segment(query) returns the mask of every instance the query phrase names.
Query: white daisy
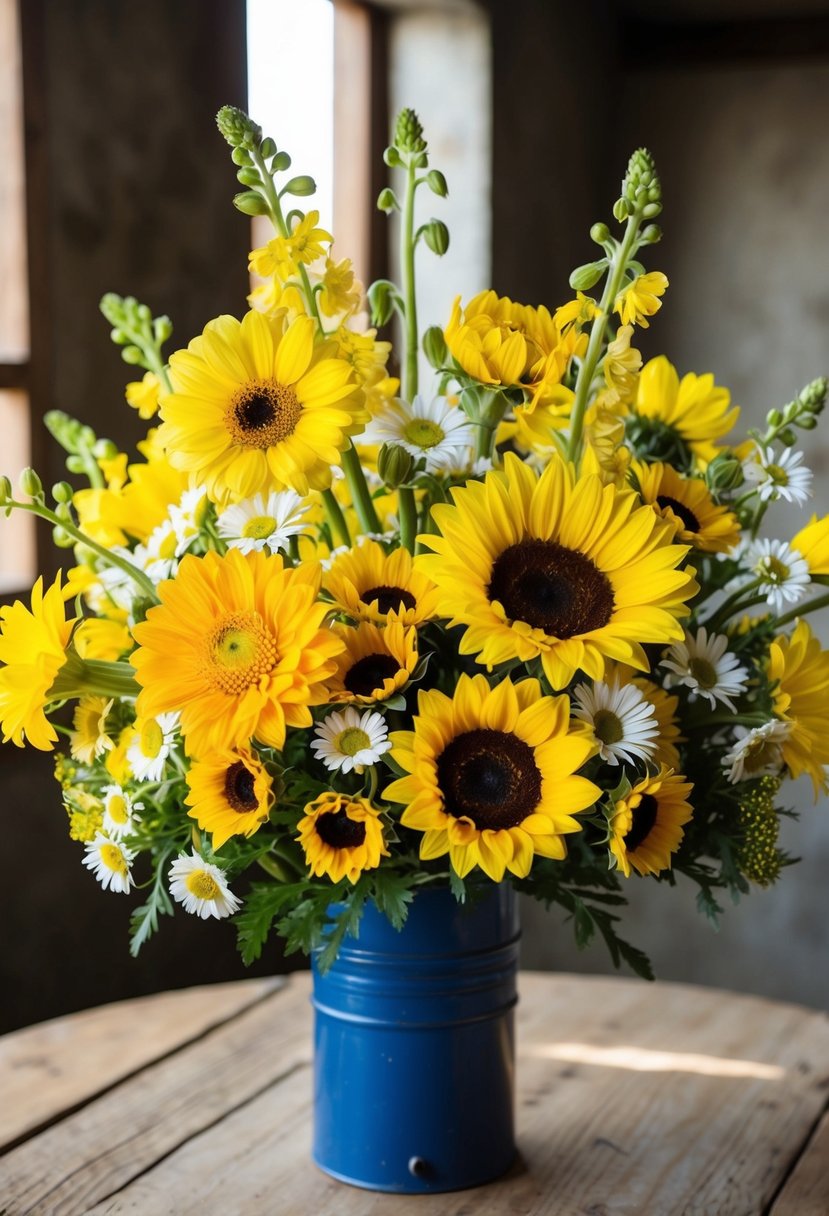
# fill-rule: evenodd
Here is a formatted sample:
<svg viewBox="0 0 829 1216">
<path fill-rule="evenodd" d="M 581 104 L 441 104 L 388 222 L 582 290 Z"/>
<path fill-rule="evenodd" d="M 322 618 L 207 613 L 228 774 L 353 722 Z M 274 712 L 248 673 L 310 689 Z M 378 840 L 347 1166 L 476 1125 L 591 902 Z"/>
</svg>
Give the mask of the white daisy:
<svg viewBox="0 0 829 1216">
<path fill-rule="evenodd" d="M 102 568 L 99 572 L 99 577 L 101 585 L 109 603 L 127 613 L 131 613 L 134 601 L 138 593 L 135 582 L 131 576 L 120 567 L 115 565 Z M 111 551 L 131 563 L 136 564 L 133 553 L 124 547 L 114 546 Z"/>
<path fill-rule="evenodd" d="M 308 526 L 304 518 L 309 508 L 309 503 L 291 490 L 272 492 L 266 496 L 260 493 L 228 508 L 218 516 L 217 529 L 220 536 L 227 540 L 229 547 L 238 549 L 244 553 L 266 550 L 272 553 L 287 549 L 290 538 L 306 531 Z"/>
<path fill-rule="evenodd" d="M 736 656 L 727 651 L 728 639 L 725 635 L 712 634 L 709 638 L 705 627 L 700 627 L 695 637 L 686 631 L 684 641 L 670 646 L 661 664 L 670 671 L 669 686 L 681 685 L 689 688 L 691 700 L 702 697 L 714 708 L 719 700 L 732 711 L 736 712 L 731 697 L 740 695 L 746 691 L 748 680 L 748 671 L 740 665 Z"/>
<path fill-rule="evenodd" d="M 784 541 L 760 538 L 747 543 L 739 559 L 745 570 L 729 583 L 729 589 L 737 589 L 756 579 L 760 580 L 759 591 L 766 595 L 767 602 L 774 612 L 783 612 L 788 604 L 799 602 L 810 586 L 809 565 L 800 553 Z"/>
<path fill-rule="evenodd" d="M 801 506 L 811 496 L 813 473 L 803 464 L 804 454 L 787 447 L 776 459 L 772 447 L 763 448 L 758 446 L 751 457 L 743 463 L 743 473 L 746 481 L 756 484 L 759 496 L 763 501 L 782 499 Z"/>
<path fill-rule="evenodd" d="M 131 872 L 131 866 L 136 853 L 98 831 L 93 841 L 86 843 L 83 865 L 92 870 L 104 889 L 109 889 L 115 892 L 128 893 L 134 883 Z"/>
<path fill-rule="evenodd" d="M 132 554 L 131 558 L 132 564 L 143 570 L 157 583 L 174 575 L 178 565 L 177 555 L 179 543 L 173 521 L 169 518 L 164 520 L 153 529 L 145 544 L 138 544 Z"/>
<path fill-rule="evenodd" d="M 203 919 L 214 917 L 219 919 L 232 915 L 241 907 L 242 901 L 230 891 L 224 871 L 215 865 L 206 862 L 194 852 L 190 855 L 182 854 L 172 863 L 168 875 L 170 893 L 175 900 L 183 905 L 186 911 Z"/>
<path fill-rule="evenodd" d="M 201 530 L 209 505 L 206 490 L 199 486 L 184 491 L 178 503 L 170 506 L 169 515 L 177 540 L 176 555 L 180 557 L 201 534 Z"/>
<path fill-rule="evenodd" d="M 104 810 L 102 826 L 103 832 L 114 841 L 118 841 L 132 832 L 139 817 L 137 812 L 143 810 L 143 804 L 134 802 L 129 794 L 118 784 L 111 784 L 105 788 L 101 796 Z"/>
<path fill-rule="evenodd" d="M 722 759 L 723 765 L 729 769 L 728 780 L 732 783 L 765 775 L 779 773 L 783 765 L 781 744 L 790 734 L 792 727 L 790 722 L 773 720 L 751 730 L 741 725 L 735 726 L 735 740 L 730 750 Z"/>
<path fill-rule="evenodd" d="M 175 742 L 179 721 L 179 714 L 175 712 L 161 713 L 158 717 L 136 721 L 136 733 L 126 752 L 126 756 L 134 778 L 138 781 L 152 781 L 157 782 L 163 779 L 165 763 Z"/>
<path fill-rule="evenodd" d="M 361 713 L 354 707 L 349 707 L 330 713 L 315 728 L 316 739 L 311 742 L 311 749 L 330 771 L 341 770 L 344 774 L 353 771 L 360 774 L 366 765 L 372 765 L 392 746 L 384 718 L 379 712 L 368 710 Z"/>
<path fill-rule="evenodd" d="M 610 684 L 599 681 L 582 683 L 572 693 L 577 706 L 572 711 L 574 716 L 590 725 L 599 745 L 599 754 L 602 760 L 612 765 L 649 759 L 655 753 L 659 730 L 654 707 L 633 684 L 621 686 L 617 678 Z"/>
<path fill-rule="evenodd" d="M 362 438 L 364 444 L 396 443 L 400 445 L 416 459 L 423 458 L 428 472 L 442 471 L 468 458 L 468 450 L 474 441 L 474 433 L 465 412 L 444 397 L 436 397 L 430 402 L 417 395 L 411 405 L 395 398 L 377 417 L 370 422 Z"/>
</svg>

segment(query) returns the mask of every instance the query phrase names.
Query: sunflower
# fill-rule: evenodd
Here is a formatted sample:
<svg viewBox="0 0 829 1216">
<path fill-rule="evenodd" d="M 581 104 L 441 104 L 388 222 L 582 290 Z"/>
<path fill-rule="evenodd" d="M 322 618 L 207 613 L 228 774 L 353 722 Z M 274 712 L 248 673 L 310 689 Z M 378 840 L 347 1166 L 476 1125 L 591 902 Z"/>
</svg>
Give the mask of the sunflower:
<svg viewBox="0 0 829 1216">
<path fill-rule="evenodd" d="M 479 662 L 491 666 L 516 658 L 526 662 L 539 655 L 552 688 L 564 688 L 578 669 L 595 679 L 602 679 L 607 657 L 649 670 L 642 644 L 680 640 L 684 633 L 676 618 L 689 614 L 686 602 L 698 591 L 691 571 L 676 569 L 688 548 L 671 543 L 670 529 L 648 507 L 638 506 L 634 492 L 604 485 L 596 474 L 575 479 L 572 467 L 553 459 L 540 478 L 515 456 L 507 453 L 504 472 L 490 472 L 485 480 L 451 490 L 455 505 L 438 504 L 432 513 L 442 535 L 423 535 L 421 541 L 436 552 L 416 558 L 414 566 L 439 587 L 438 612 L 468 627 L 459 647 L 461 654 L 476 654 Z"/>
<path fill-rule="evenodd" d="M 715 442 L 730 431 L 736 423 L 739 413 L 739 407 L 730 408 L 730 393 L 725 387 L 715 385 L 713 376 L 709 374 L 698 376 L 690 372 L 680 380 L 675 369 L 663 355 L 646 363 L 640 375 L 634 412 L 640 417 L 667 428 L 703 462 L 712 460 L 719 450 Z"/>
<path fill-rule="evenodd" d="M 648 776 L 636 784 L 627 795 L 616 802 L 610 817 L 610 850 L 625 877 L 630 877 L 631 867 L 641 875 L 656 874 L 671 867 L 671 856 L 678 848 L 684 836 L 683 826 L 692 818 L 692 808 L 688 801 L 693 785 L 663 765 L 656 776 Z"/>
<path fill-rule="evenodd" d="M 44 594 L 42 578 L 38 578 L 31 592 L 31 611 L 19 600 L 0 609 L 0 721 L 4 742 L 11 741 L 22 748 L 25 739 L 39 750 L 50 751 L 57 739 L 57 733 L 43 712 L 54 680 L 66 661 L 66 649 L 75 620 L 66 620 L 60 572 Z"/>
<path fill-rule="evenodd" d="M 218 850 L 232 835 L 252 836 L 267 820 L 273 801 L 272 780 L 256 754 L 246 747 L 233 750 L 222 749 L 192 763 L 186 778 L 189 789 L 185 804 L 191 808 L 188 812 L 202 830 L 211 832 L 213 848 Z"/>
<path fill-rule="evenodd" d="M 298 317 L 286 329 L 257 312 L 248 312 L 241 323 L 228 315 L 217 318 L 186 349 L 170 356 L 170 376 L 174 391 L 162 403 L 160 436 L 172 464 L 205 486 L 212 500 L 222 504 L 288 486 L 304 496 L 311 487 L 324 489 L 331 483 L 331 466 L 339 464 L 339 455 L 366 417 L 347 362 L 326 356 L 314 343 L 314 322 L 307 317 Z"/>
<path fill-rule="evenodd" d="M 679 758 L 678 745 L 685 741 L 678 726 L 678 710 L 679 698 L 652 681 L 640 676 L 634 676 L 631 681 L 652 705 L 658 726 L 658 732 L 653 760 L 656 765 L 663 765 L 676 771 L 679 767 Z"/>
<path fill-rule="evenodd" d="M 493 881 L 501 881 L 506 870 L 522 878 L 528 874 L 535 854 L 562 860 L 567 854 L 563 835 L 581 830 L 575 815 L 593 804 L 601 791 L 591 782 L 575 773 L 595 750 L 591 740 L 569 731 L 569 698 L 542 696 L 539 682 L 531 678 L 515 684 L 507 677 L 492 689 L 484 675 L 461 675 L 452 699 L 437 690 L 420 691 L 413 731 L 393 732 L 392 757 L 408 775 L 393 782 L 384 792 L 385 799 L 406 805 L 400 823 L 424 833 L 420 848 L 421 859 L 429 860 L 448 854 L 453 868 L 462 878 L 477 864 Z"/>
<path fill-rule="evenodd" d="M 648 504 L 671 525 L 676 539 L 704 552 L 729 553 L 740 540 L 740 527 L 738 519 L 727 507 L 715 504 L 705 483 L 701 478 L 683 476 L 669 465 L 659 462 L 648 464 L 636 462 L 633 467 L 643 501 Z"/>
<path fill-rule="evenodd" d="M 184 556 L 176 578 L 159 585 L 161 604 L 149 610 L 146 621 L 133 628 L 139 648 L 131 658 L 142 690 L 137 701 L 138 716 L 144 718 L 179 709 L 187 754 L 202 756 L 218 749 L 246 745 L 253 735 L 267 746 L 282 748 L 287 726 L 310 726 L 309 706 L 326 701 L 324 682 L 335 670 L 334 658 L 344 646 L 324 624 L 328 606 L 317 601 L 319 570 L 312 562 L 285 569 L 281 556 L 231 550 L 223 557 L 211 551 L 203 557 Z"/>
<path fill-rule="evenodd" d="M 328 697 L 331 702 L 349 701 L 366 703 L 386 700 L 404 687 L 411 676 L 418 661 L 417 634 L 414 627 L 406 627 L 398 619 L 392 619 L 383 630 L 370 622 L 362 622 L 356 627 L 336 625 L 333 632 L 344 642 L 345 648 L 337 658 L 337 670 L 328 682 Z"/>
<path fill-rule="evenodd" d="M 384 841 L 380 812 L 365 798 L 327 791 L 306 806 L 304 815 L 298 825 L 299 834 L 297 838 L 302 845 L 311 874 L 320 877 L 327 874 L 334 884 L 346 878 L 354 884 L 363 871 L 379 866 L 381 858 L 389 855 Z"/>
<path fill-rule="evenodd" d="M 790 732 L 781 742 L 783 759 L 794 779 L 807 772 L 812 781 L 816 799 L 821 791 L 827 791 L 829 783 L 825 766 L 829 764 L 829 651 L 824 651 L 804 620 L 799 620 L 790 638 L 779 636 L 770 645 L 768 675 L 773 684 L 773 710 L 783 721 L 791 724 Z"/>
<path fill-rule="evenodd" d="M 407 625 L 420 624 L 434 616 L 437 610 L 437 591 L 425 576 L 413 567 L 412 557 L 405 548 L 400 548 L 387 555 L 379 543 L 367 539 L 353 549 L 338 555 L 323 578 L 323 586 L 341 610 L 356 619 L 385 623 L 394 616 Z"/>
</svg>

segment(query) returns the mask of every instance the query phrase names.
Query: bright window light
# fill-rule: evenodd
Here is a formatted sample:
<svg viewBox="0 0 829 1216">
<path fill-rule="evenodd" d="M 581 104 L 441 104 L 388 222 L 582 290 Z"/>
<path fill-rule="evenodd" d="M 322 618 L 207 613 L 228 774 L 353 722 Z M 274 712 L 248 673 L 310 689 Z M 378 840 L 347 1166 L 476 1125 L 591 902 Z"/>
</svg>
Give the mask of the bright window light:
<svg viewBox="0 0 829 1216">
<path fill-rule="evenodd" d="M 298 174 L 310 174 L 317 182 L 317 193 L 312 198 L 300 200 L 301 207 L 319 209 L 322 226 L 330 231 L 333 220 L 333 94 L 334 80 L 333 5 L 330 0 L 247 0 L 248 109 L 251 116 L 276 142 L 278 149 L 288 151 L 292 158 L 292 170 Z"/>
</svg>

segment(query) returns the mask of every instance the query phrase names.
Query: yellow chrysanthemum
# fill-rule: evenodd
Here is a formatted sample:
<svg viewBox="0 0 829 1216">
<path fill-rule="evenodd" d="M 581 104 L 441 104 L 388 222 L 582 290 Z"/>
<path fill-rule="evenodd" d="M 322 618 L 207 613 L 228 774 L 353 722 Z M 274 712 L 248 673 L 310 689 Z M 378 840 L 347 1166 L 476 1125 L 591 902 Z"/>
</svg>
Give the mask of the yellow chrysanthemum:
<svg viewBox="0 0 829 1216">
<path fill-rule="evenodd" d="M 379 543 L 365 539 L 361 544 L 335 558 L 323 579 L 323 586 L 341 610 L 355 619 L 386 623 L 392 614 L 406 625 L 419 625 L 437 614 L 437 591 L 431 582 L 415 568 L 408 550 L 400 548 L 387 555 Z"/>
<path fill-rule="evenodd" d="M 637 276 L 630 285 L 617 295 L 614 304 L 615 310 L 619 315 L 624 326 L 637 324 L 643 328 L 650 327 L 647 318 L 655 314 L 662 306 L 661 297 L 669 285 L 667 277 L 661 272 L 656 271 Z"/>
<path fill-rule="evenodd" d="M 159 377 L 155 373 L 147 371 L 141 381 L 135 381 L 127 383 L 125 392 L 127 403 L 138 412 L 139 417 L 144 420 L 149 420 L 158 412 L 159 404 L 159 392 L 161 385 Z"/>
<path fill-rule="evenodd" d="M 699 589 L 690 571 L 677 569 L 688 548 L 672 544 L 669 528 L 630 491 L 604 485 L 597 475 L 575 478 L 572 466 L 553 459 L 540 477 L 512 454 L 507 454 L 504 472 L 490 472 L 484 480 L 451 490 L 455 505 L 438 504 L 432 513 L 442 535 L 424 535 L 420 541 L 436 552 L 416 558 L 414 566 L 438 585 L 438 613 L 468 627 L 458 649 L 490 667 L 517 658 L 525 662 L 540 655 L 547 678 L 554 688 L 564 688 L 578 669 L 595 679 L 602 678 L 608 657 L 648 671 L 643 644 L 681 640 L 684 633 L 677 619 L 689 614 L 687 602 Z"/>
<path fill-rule="evenodd" d="M 824 651 L 804 620 L 799 620 L 790 638 L 779 636 L 770 645 L 768 675 L 773 685 L 773 706 L 775 714 L 790 725 L 789 735 L 781 742 L 783 759 L 794 779 L 806 772 L 811 778 L 816 800 L 820 792 L 829 790 L 829 780 L 825 766 L 829 765 L 829 651 Z"/>
<path fill-rule="evenodd" d="M 297 838 L 302 845 L 311 874 L 320 877 L 327 874 L 334 884 L 346 878 L 355 884 L 363 871 L 378 867 L 382 857 L 390 855 L 384 841 L 380 813 L 367 799 L 328 791 L 317 798 L 305 807 L 305 814 L 298 824 L 299 834 Z"/>
<path fill-rule="evenodd" d="M 324 254 L 324 245 L 330 245 L 334 236 L 319 227 L 319 211 L 311 210 L 299 221 L 288 236 L 278 236 L 269 241 L 266 245 L 250 252 L 249 268 L 252 273 L 265 278 L 275 275 L 284 281 L 296 273 L 300 264 L 308 265 Z"/>
<path fill-rule="evenodd" d="M 107 717 L 113 705 L 113 700 L 98 696 L 81 697 L 73 714 L 73 730 L 70 735 L 70 751 L 74 758 L 88 765 L 113 747 L 113 741 L 107 733 L 106 726 Z"/>
<path fill-rule="evenodd" d="M 191 764 L 186 777 L 189 791 L 184 803 L 190 808 L 188 815 L 197 821 L 200 828 L 211 833 L 213 848 L 218 849 L 233 835 L 251 836 L 267 821 L 273 801 L 272 780 L 257 756 L 247 748 L 217 750 Z"/>
<path fill-rule="evenodd" d="M 60 572 L 44 594 L 42 578 L 38 578 L 31 592 L 31 611 L 19 600 L 0 609 L 0 725 L 4 742 L 11 741 L 22 748 L 25 739 L 39 750 L 51 751 L 58 735 L 44 713 L 50 688 L 66 660 L 66 649 L 75 620 L 65 620 L 65 609 Z"/>
<path fill-rule="evenodd" d="M 314 323 L 307 317 L 298 317 L 284 331 L 259 312 L 248 312 L 241 323 L 228 315 L 215 319 L 186 349 L 170 356 L 170 375 L 174 390 L 162 403 L 161 415 L 164 420 L 160 436 L 172 464 L 204 485 L 213 501 L 221 503 L 288 486 L 304 496 L 310 488 L 325 489 L 351 435 L 366 421 L 361 397 L 353 381 L 349 365 L 342 359 L 324 356 L 324 347 L 314 348 Z"/>
<path fill-rule="evenodd" d="M 683 825 L 691 820 L 693 812 L 688 799 L 693 787 L 683 776 L 672 772 L 663 765 L 656 776 L 648 776 L 636 784 L 627 796 L 616 802 L 610 818 L 610 851 L 625 877 L 629 877 L 633 868 L 642 876 L 660 872 L 671 867 L 671 856 L 678 848 L 684 836 Z"/>
<path fill-rule="evenodd" d="M 328 682 L 328 695 L 331 702 L 347 701 L 365 703 L 387 700 L 407 683 L 418 661 L 417 632 L 413 626 L 406 627 L 398 620 L 392 619 L 383 630 L 367 620 L 355 627 L 336 625 L 333 630 L 346 646 L 337 659 L 337 670 Z"/>
<path fill-rule="evenodd" d="M 740 540 L 740 521 L 727 507 L 715 504 L 705 483 L 701 478 L 684 477 L 669 465 L 658 462 L 647 464 L 636 462 L 633 467 L 643 501 L 649 504 L 672 527 L 676 539 L 704 552 L 729 553 Z"/>
<path fill-rule="evenodd" d="M 569 698 L 542 696 L 538 680 L 530 679 L 514 684 L 506 677 L 493 689 L 485 677 L 461 675 L 452 699 L 437 690 L 420 691 L 413 731 L 393 732 L 392 757 L 407 775 L 388 786 L 383 797 L 406 806 L 400 823 L 424 833 L 420 848 L 421 859 L 429 860 L 448 854 L 453 868 L 462 878 L 477 864 L 493 881 L 501 881 L 506 869 L 521 878 L 528 875 L 535 855 L 560 859 L 566 856 L 564 835 L 582 829 L 575 815 L 593 804 L 601 791 L 591 782 L 575 773 L 595 750 L 591 741 L 569 729 Z"/>
<path fill-rule="evenodd" d="M 829 575 L 829 514 L 820 519 L 813 515 L 810 522 L 795 535 L 791 542 L 791 547 L 802 555 L 808 564 L 810 575 Z"/>
<path fill-rule="evenodd" d="M 310 726 L 309 706 L 322 703 L 326 696 L 323 682 L 332 674 L 343 643 L 323 624 L 329 606 L 317 602 L 319 571 L 313 563 L 285 569 L 281 557 L 255 552 L 243 555 L 235 548 L 222 557 L 212 551 L 203 558 L 185 555 L 176 577 L 159 585 L 160 605 L 150 609 L 146 621 L 133 628 L 139 648 L 132 657 L 141 689 L 136 708 L 141 718 L 179 709 L 187 754 L 204 756 L 220 748 L 244 746 L 254 736 L 265 745 L 282 748 L 287 726 Z"/>
<path fill-rule="evenodd" d="M 740 412 L 738 407 L 730 408 L 730 393 L 725 387 L 715 385 L 713 376 L 709 374 L 698 376 L 690 372 L 680 380 L 675 369 L 663 355 L 646 363 L 640 374 L 635 410 L 638 415 L 672 428 L 694 454 L 703 461 L 710 461 L 716 456 L 718 449 L 715 442 L 729 432 L 735 424 Z"/>
</svg>

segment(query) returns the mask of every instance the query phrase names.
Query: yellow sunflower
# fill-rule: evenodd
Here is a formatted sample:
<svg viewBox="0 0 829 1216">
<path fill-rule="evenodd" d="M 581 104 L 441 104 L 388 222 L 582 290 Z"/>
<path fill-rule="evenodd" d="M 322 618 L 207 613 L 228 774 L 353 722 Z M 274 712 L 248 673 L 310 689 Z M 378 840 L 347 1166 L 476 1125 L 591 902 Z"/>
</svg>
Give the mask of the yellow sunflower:
<svg viewBox="0 0 829 1216">
<path fill-rule="evenodd" d="M 431 512 L 442 534 L 421 536 L 421 542 L 436 552 L 415 558 L 415 567 L 439 587 L 438 613 L 468 627 L 458 649 L 490 667 L 515 658 L 525 662 L 539 655 L 552 688 L 565 688 L 577 670 L 601 680 L 608 657 L 647 672 L 649 666 L 642 644 L 680 641 L 684 633 L 677 619 L 689 614 L 687 602 L 698 590 L 692 571 L 677 569 L 688 548 L 671 543 L 670 530 L 650 507 L 638 506 L 635 493 L 606 484 L 595 474 L 575 479 L 572 466 L 554 458 L 540 477 L 512 454 L 507 454 L 504 472 L 490 472 L 484 480 L 451 490 L 455 505 L 439 504 Z"/>
<path fill-rule="evenodd" d="M 179 709 L 187 754 L 203 756 L 217 749 L 245 745 L 254 736 L 262 743 L 279 749 L 284 745 L 286 726 L 310 726 L 309 706 L 326 701 L 324 682 L 335 670 L 334 658 L 344 646 L 324 624 L 328 606 L 318 602 L 319 568 L 312 562 L 285 569 L 281 556 L 255 552 L 244 555 L 234 548 L 223 557 L 211 551 L 202 558 L 186 555 L 175 578 L 159 584 L 160 602 L 133 631 L 139 646 L 132 659 L 141 688 L 136 710 L 141 719 Z"/>
<path fill-rule="evenodd" d="M 678 714 L 679 698 L 652 681 L 640 676 L 634 676 L 631 681 L 652 705 L 659 730 L 653 759 L 654 763 L 677 771 L 679 766 L 679 758 L 678 745 L 685 740 L 680 732 Z"/>
<path fill-rule="evenodd" d="M 790 638 L 779 636 L 770 645 L 768 675 L 773 684 L 773 706 L 775 714 L 790 726 L 790 732 L 781 744 L 783 758 L 794 779 L 807 772 L 812 781 L 816 800 L 820 792 L 829 789 L 829 780 L 825 767 L 829 762 L 829 651 L 823 651 L 805 620 L 799 620 Z"/>
<path fill-rule="evenodd" d="M 707 462 L 717 455 L 718 449 L 715 441 L 727 434 L 734 426 L 739 415 L 739 407 L 730 408 L 730 393 L 725 387 L 715 385 L 713 376 L 709 374 L 698 376 L 690 372 L 680 380 L 675 369 L 663 355 L 646 363 L 640 374 L 635 407 L 635 413 L 671 428 L 700 460 Z"/>
<path fill-rule="evenodd" d="M 382 857 L 389 855 L 384 839 L 380 812 L 365 798 L 327 791 L 306 806 L 304 818 L 298 823 L 299 837 L 311 874 L 320 877 L 327 874 L 335 884 L 345 878 L 355 884 L 362 872 L 379 866 Z"/>
<path fill-rule="evenodd" d="M 393 782 L 384 792 L 385 799 L 406 805 L 400 823 L 423 833 L 419 856 L 426 861 L 448 854 L 453 868 L 462 878 L 477 864 L 493 881 L 501 881 L 506 870 L 522 878 L 528 874 L 535 854 L 562 860 L 566 855 L 564 835 L 582 829 L 575 815 L 593 805 L 600 792 L 596 785 L 575 773 L 595 750 L 592 741 L 569 730 L 569 698 L 542 696 L 538 681 L 530 678 L 514 685 L 507 677 L 492 689 L 484 675 L 469 676 L 461 675 L 452 699 L 438 690 L 420 691 L 413 731 L 393 732 L 392 756 L 408 775 Z"/>
<path fill-rule="evenodd" d="M 249 749 L 240 747 L 234 750 L 222 749 L 192 763 L 186 778 L 189 789 L 185 802 L 190 817 L 196 820 L 200 828 L 211 833 L 213 848 L 218 849 L 233 835 L 251 836 L 267 821 L 273 801 L 272 781 L 258 757 Z"/>
<path fill-rule="evenodd" d="M 22 748 L 25 739 L 39 750 L 50 751 L 57 739 L 57 733 L 45 716 L 44 709 L 49 700 L 49 691 L 66 659 L 66 649 L 75 621 L 66 619 L 60 572 L 44 594 L 42 578 L 38 578 L 31 592 L 31 611 L 19 600 L 0 609 L 0 725 L 4 742 L 11 741 Z"/>
<path fill-rule="evenodd" d="M 678 848 L 684 836 L 683 825 L 690 821 L 693 811 L 688 799 L 693 787 L 685 778 L 662 765 L 657 776 L 649 776 L 637 783 L 627 795 L 615 804 L 610 820 L 610 850 L 625 877 L 630 877 L 632 867 L 641 875 L 656 874 L 671 867 L 671 856 Z"/>
<path fill-rule="evenodd" d="M 330 702 L 348 701 L 366 703 L 386 700 L 406 685 L 418 661 L 417 634 L 413 626 L 405 627 L 398 619 L 392 619 L 383 630 L 367 620 L 355 627 L 336 624 L 333 631 L 344 642 L 345 648 L 337 658 L 337 670 L 326 685 Z"/>
<path fill-rule="evenodd" d="M 162 402 L 160 436 L 172 464 L 205 486 L 212 500 L 221 503 L 288 486 L 304 496 L 310 488 L 326 488 L 349 438 L 365 421 L 362 396 L 353 381 L 350 366 L 341 359 L 324 356 L 325 347 L 314 348 L 314 322 L 308 317 L 297 317 L 283 333 L 279 324 L 252 310 L 240 321 L 226 315 L 216 319 L 184 350 L 170 356 L 170 376 L 174 391 Z"/>
<path fill-rule="evenodd" d="M 393 616 L 406 625 L 418 625 L 434 617 L 437 611 L 437 591 L 430 581 L 415 568 L 409 551 L 401 547 L 387 555 L 381 545 L 373 540 L 364 540 L 360 545 L 336 557 L 323 578 L 323 586 L 341 610 L 356 619 L 385 623 Z"/>
<path fill-rule="evenodd" d="M 740 540 L 740 527 L 738 519 L 727 507 L 715 504 L 705 483 L 701 478 L 683 476 L 668 464 L 635 462 L 632 467 L 639 485 L 642 499 L 671 525 L 676 539 L 704 552 L 729 553 Z"/>
</svg>

